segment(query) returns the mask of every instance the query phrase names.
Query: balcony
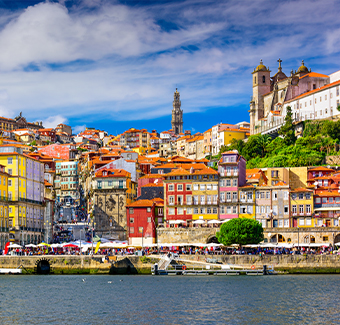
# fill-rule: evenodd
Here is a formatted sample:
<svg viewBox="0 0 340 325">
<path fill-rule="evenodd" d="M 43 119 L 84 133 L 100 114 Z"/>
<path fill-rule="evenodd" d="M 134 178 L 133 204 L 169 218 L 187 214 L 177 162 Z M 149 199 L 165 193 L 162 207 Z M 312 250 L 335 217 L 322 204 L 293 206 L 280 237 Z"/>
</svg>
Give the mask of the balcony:
<svg viewBox="0 0 340 325">
<path fill-rule="evenodd" d="M 253 199 L 247 199 L 248 204 L 249 203 L 253 203 Z"/>
</svg>

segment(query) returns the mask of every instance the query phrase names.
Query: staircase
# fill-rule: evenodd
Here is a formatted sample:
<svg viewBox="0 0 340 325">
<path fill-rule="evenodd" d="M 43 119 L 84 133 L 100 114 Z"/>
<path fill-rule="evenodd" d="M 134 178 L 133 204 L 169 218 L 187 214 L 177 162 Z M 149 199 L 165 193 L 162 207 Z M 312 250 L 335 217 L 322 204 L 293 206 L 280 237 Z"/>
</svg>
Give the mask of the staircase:
<svg viewBox="0 0 340 325">
<path fill-rule="evenodd" d="M 161 270 L 166 270 L 170 264 L 172 260 L 171 256 L 170 259 L 166 254 L 165 256 L 161 258 L 158 264 L 158 269 Z"/>
</svg>

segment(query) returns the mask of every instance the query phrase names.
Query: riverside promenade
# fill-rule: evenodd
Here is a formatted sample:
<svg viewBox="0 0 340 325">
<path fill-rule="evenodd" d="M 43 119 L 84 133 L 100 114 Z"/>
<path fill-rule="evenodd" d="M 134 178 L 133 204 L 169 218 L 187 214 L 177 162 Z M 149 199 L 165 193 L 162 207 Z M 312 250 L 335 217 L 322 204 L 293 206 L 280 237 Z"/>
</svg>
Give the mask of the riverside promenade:
<svg viewBox="0 0 340 325">
<path fill-rule="evenodd" d="M 153 255 L 141 257 L 137 256 L 114 256 L 108 257 L 100 255 L 91 256 L 67 255 L 44 255 L 42 256 L 0 256 L 0 268 L 13 268 L 21 267 L 23 270 L 23 274 L 106 274 L 151 274 L 151 267 L 160 260 L 160 255 Z M 222 264 L 239 265 L 246 267 L 256 266 L 261 267 L 264 265 L 273 266 L 275 270 L 283 273 L 298 274 L 329 274 L 340 273 L 340 255 L 266 255 L 262 256 L 256 255 L 222 255 L 220 256 L 215 256 L 218 262 Z M 182 257 L 193 264 L 206 261 L 206 255 L 186 255 Z"/>
</svg>

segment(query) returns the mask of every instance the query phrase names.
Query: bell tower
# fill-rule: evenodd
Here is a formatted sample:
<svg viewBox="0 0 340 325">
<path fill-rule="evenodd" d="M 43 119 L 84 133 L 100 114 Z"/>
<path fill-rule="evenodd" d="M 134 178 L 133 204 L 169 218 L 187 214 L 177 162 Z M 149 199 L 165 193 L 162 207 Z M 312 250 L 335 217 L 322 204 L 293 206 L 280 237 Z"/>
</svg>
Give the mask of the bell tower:
<svg viewBox="0 0 340 325">
<path fill-rule="evenodd" d="M 252 73 L 253 75 L 253 95 L 251 99 L 249 112 L 250 114 L 250 128 L 251 134 L 255 134 L 255 126 L 258 125 L 259 120 L 264 117 L 264 102 L 263 95 L 271 91 L 270 70 L 265 65 L 264 67 L 263 63 L 261 59 L 260 63 Z"/>
<path fill-rule="evenodd" d="M 180 95 L 176 87 L 176 91 L 174 93 L 174 97 L 172 113 L 172 118 L 171 122 L 172 126 L 172 130 L 173 130 L 175 134 L 183 133 L 183 110 L 181 110 L 181 106 Z"/>
</svg>

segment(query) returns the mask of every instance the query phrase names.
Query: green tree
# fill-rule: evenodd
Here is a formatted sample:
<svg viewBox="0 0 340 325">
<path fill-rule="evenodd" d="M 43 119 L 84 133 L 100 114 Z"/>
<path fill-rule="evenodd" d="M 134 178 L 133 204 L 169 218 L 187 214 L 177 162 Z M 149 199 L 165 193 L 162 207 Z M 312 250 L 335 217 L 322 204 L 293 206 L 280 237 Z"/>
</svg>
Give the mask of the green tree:
<svg viewBox="0 0 340 325">
<path fill-rule="evenodd" d="M 272 140 L 271 136 L 267 134 L 262 135 L 262 134 L 257 137 L 257 141 L 258 145 L 261 149 L 262 153 L 261 157 L 264 157 L 266 154 L 267 148 L 270 143 Z"/>
<path fill-rule="evenodd" d="M 243 245 L 250 244 L 257 244 L 264 240 L 262 225 L 257 221 L 253 219 L 239 218 L 235 218 L 223 224 L 222 225 L 216 235 L 219 242 L 226 246 L 229 246 L 233 244 Z"/>
<path fill-rule="evenodd" d="M 292 111 L 290 106 L 288 106 L 285 118 L 285 123 L 281 128 L 278 133 L 284 137 L 284 142 L 286 145 L 290 145 L 295 143 L 296 139 L 294 130 L 292 114 Z"/>
</svg>

